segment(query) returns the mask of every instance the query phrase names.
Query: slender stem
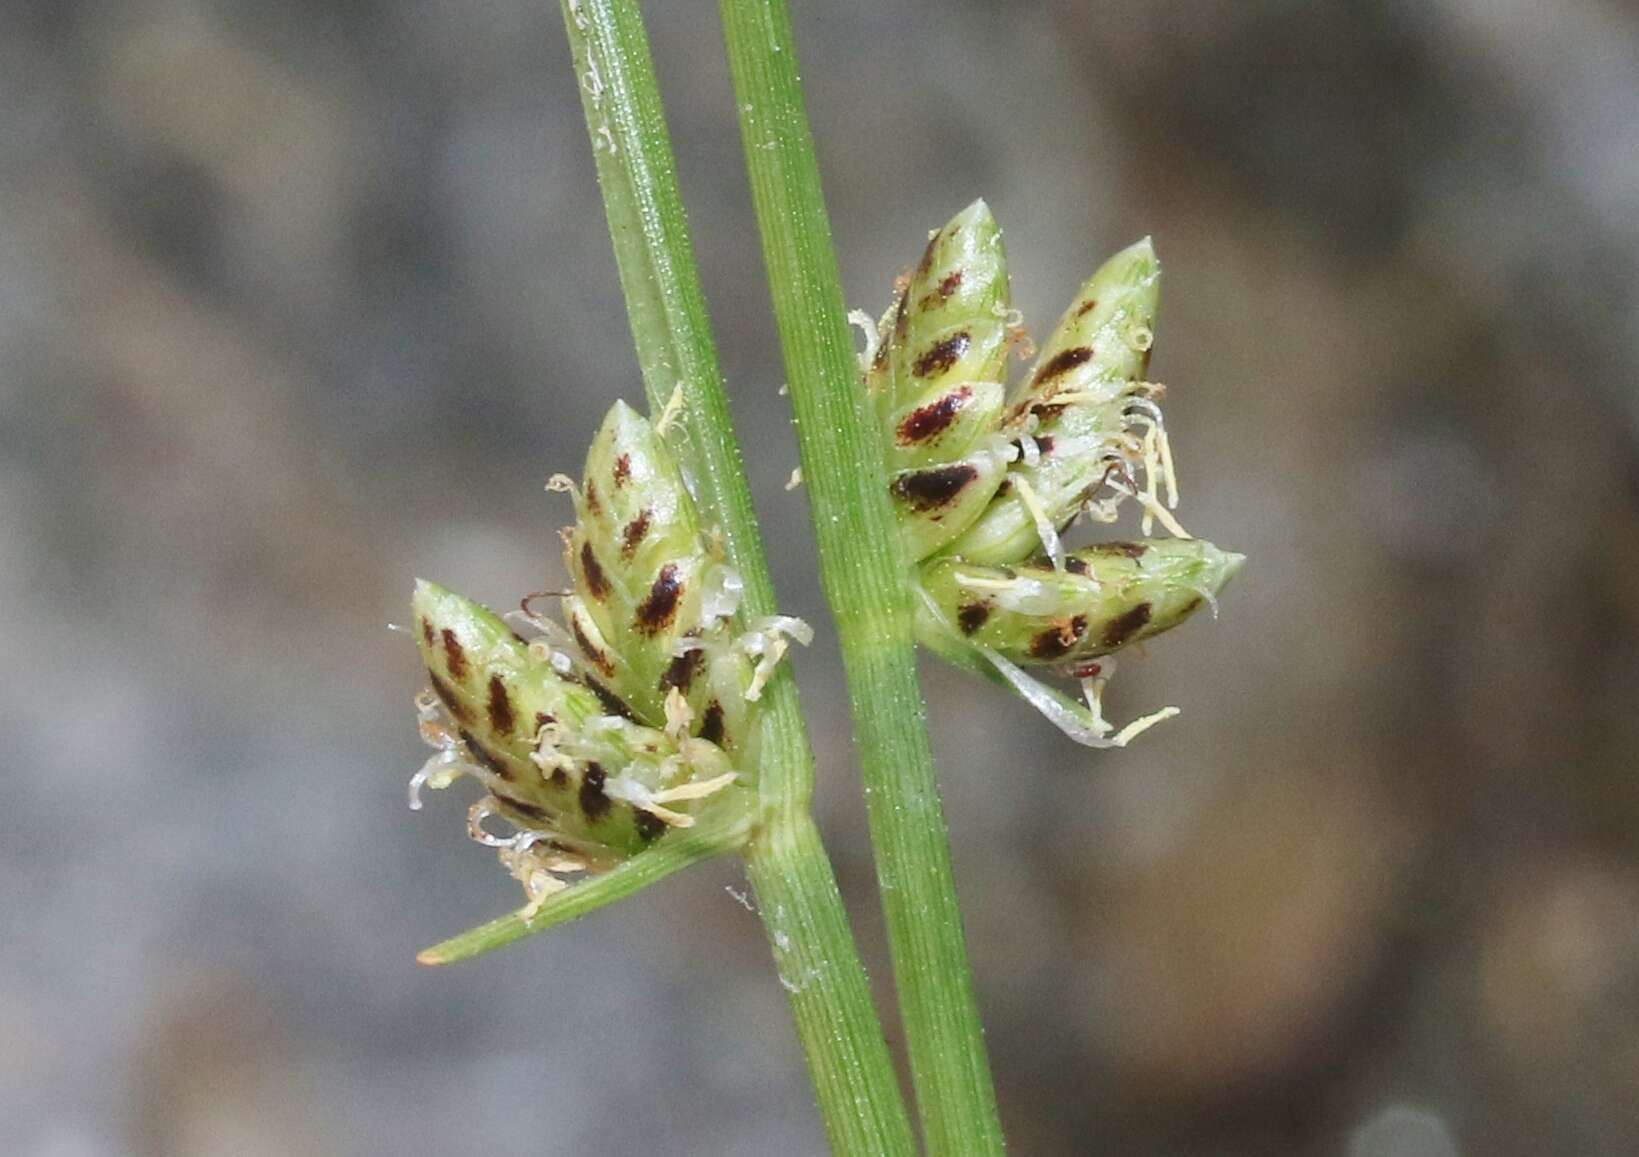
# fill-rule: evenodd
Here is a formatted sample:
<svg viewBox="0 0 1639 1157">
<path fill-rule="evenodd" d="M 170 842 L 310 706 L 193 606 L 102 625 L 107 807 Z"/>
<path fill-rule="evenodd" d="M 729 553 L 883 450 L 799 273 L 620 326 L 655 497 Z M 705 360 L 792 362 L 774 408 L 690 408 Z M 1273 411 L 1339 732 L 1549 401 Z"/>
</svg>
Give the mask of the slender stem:
<svg viewBox="0 0 1639 1157">
<path fill-rule="evenodd" d="M 869 817 L 911 1065 L 928 1151 L 933 1154 L 1000 1154 L 1003 1144 L 956 899 L 949 851 L 916 674 L 909 584 L 890 506 L 881 448 L 870 418 L 848 326 L 814 148 L 800 89 L 790 21 L 784 0 L 720 0 L 744 149 L 785 361 L 827 597 L 837 622 L 866 787 Z"/>
<path fill-rule="evenodd" d="M 774 614 L 777 606 L 731 415 L 677 181 L 676 169 L 642 17 L 636 0 L 560 0 L 634 342 L 651 410 L 663 413 L 681 386 L 683 402 L 676 448 L 705 521 L 721 529 L 726 556 L 744 580 L 742 610 L 750 618 Z M 803 753 L 800 759 L 770 759 L 758 778 L 764 811 L 806 815 L 813 784 L 807 732 L 789 673 L 782 664 L 763 695 L 764 744 L 772 750 Z"/>
<path fill-rule="evenodd" d="M 880 1067 L 887 1054 L 863 969 L 838 959 L 829 946 L 852 938 L 831 868 L 813 822 L 807 817 L 765 828 L 746 851 L 747 869 L 774 952 L 781 983 L 787 991 L 819 1104 L 827 1109 L 824 1122 L 834 1154 L 915 1154 L 915 1145 L 902 1100 L 876 1095 L 885 1077 Z"/>
<path fill-rule="evenodd" d="M 701 290 L 644 27 L 636 0 L 561 0 L 635 344 L 651 408 L 663 412 L 680 386 L 683 402 L 678 449 L 704 517 L 719 526 L 728 559 L 744 579 L 743 612 L 750 618 L 774 613 L 776 605 Z M 808 813 L 813 774 L 808 737 L 789 671 L 782 666 L 763 693 L 761 756 L 758 771 L 761 821 L 745 853 L 772 948 L 786 987 L 828 1138 L 836 1154 L 913 1155 L 915 1141 L 831 868 Z"/>
</svg>

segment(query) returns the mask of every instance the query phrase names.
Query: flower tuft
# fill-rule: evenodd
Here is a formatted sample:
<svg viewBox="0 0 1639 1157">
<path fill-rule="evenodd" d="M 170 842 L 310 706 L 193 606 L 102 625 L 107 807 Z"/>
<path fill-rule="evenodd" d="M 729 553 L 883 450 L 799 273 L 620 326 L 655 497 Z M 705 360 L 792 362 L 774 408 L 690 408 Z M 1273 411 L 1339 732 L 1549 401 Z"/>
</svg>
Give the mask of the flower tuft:
<svg viewBox="0 0 1639 1157">
<path fill-rule="evenodd" d="M 1217 595 L 1245 560 L 1190 536 L 1178 519 L 1177 466 L 1159 402 L 1166 388 L 1146 379 L 1154 344 L 1161 267 L 1148 237 L 1112 256 L 1083 284 L 1048 339 L 1034 351 L 1010 298 L 999 227 L 981 200 L 932 235 L 919 265 L 896 281 L 894 305 L 868 333 L 862 371 L 880 423 L 894 504 L 920 595 L 916 627 L 923 643 L 950 660 L 1007 684 L 1080 743 L 1117 747 L 1177 710 L 1169 707 L 1118 730 L 1103 718 L 1101 700 L 1116 651 L 1175 627 L 1204 605 L 1217 609 Z M 1079 520 L 1113 524 L 1128 499 L 1141 508 L 1140 539 L 1072 548 L 1065 541 Z M 1009 351 L 1021 348 L 1034 364 L 1011 392 L 1004 382 Z M 1043 682 L 1042 676 L 1076 681 L 1082 703 Z M 1158 526 L 1172 538 L 1150 538 Z"/>
<path fill-rule="evenodd" d="M 756 700 L 791 639 L 809 640 L 801 620 L 779 617 L 738 629 L 741 579 L 724 560 L 718 537 L 701 526 L 683 475 L 655 425 L 623 403 L 615 403 L 592 444 L 579 486 L 558 474 L 548 488 L 572 494 L 577 521 L 563 533 L 572 589 L 561 593 L 562 622 L 543 614 L 532 594 L 511 617 L 536 637 L 526 639 L 489 610 L 436 584 L 418 581 L 412 600 L 412 628 L 430 683 L 416 701 L 420 733 L 435 752 L 410 782 L 411 807 L 419 808 L 422 788 L 443 789 L 466 775 L 488 790 L 468 816 L 471 838 L 492 848 L 525 890 L 528 920 L 569 886 L 569 875 L 607 872 L 708 813 L 724 819 L 725 849 L 743 838 L 756 797 Z"/>
</svg>

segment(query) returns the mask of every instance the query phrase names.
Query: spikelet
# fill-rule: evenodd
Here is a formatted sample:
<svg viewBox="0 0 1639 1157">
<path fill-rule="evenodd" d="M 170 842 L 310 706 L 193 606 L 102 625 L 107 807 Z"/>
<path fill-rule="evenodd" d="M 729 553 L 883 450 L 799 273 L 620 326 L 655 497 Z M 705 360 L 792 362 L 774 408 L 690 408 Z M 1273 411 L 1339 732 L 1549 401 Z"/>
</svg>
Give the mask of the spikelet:
<svg viewBox="0 0 1639 1157">
<path fill-rule="evenodd" d="M 630 855 L 662 835 L 676 820 L 653 801 L 689 782 L 714 780 L 734 771 L 725 752 L 713 745 L 696 741 L 680 744 L 675 737 L 635 720 L 630 707 L 574 657 L 543 644 L 527 645 L 488 609 L 431 583 L 420 581 L 412 601 L 417 642 L 431 682 L 432 697 L 422 703 L 423 733 L 440 751 L 433 764 L 459 764 L 489 789 L 494 811 L 522 831 L 538 833 L 561 852 L 580 855 L 591 868 Z"/>
<path fill-rule="evenodd" d="M 703 736 L 750 763 L 747 697 L 755 677 L 745 649 L 732 636 L 732 620 L 738 606 L 739 578 L 703 536 L 694 505 L 670 449 L 649 421 L 621 401 L 610 410 L 588 453 L 582 485 L 576 497 L 577 522 L 567 537 L 566 563 L 576 591 L 564 600 L 564 616 L 586 663 L 617 686 L 640 718 L 657 726 L 667 721 L 666 700 L 673 689 L 681 693 L 691 715 L 691 734 Z"/>
<path fill-rule="evenodd" d="M 1136 430 L 1161 424 L 1153 386 L 1141 380 L 1150 355 L 1161 271 L 1148 238 L 1111 257 L 1082 287 L 1006 409 L 1005 428 L 1022 442 L 1028 438 L 1033 445 L 1010 469 L 1003 491 L 973 525 L 946 547 L 946 553 L 979 563 L 1002 564 L 1019 561 L 1043 549 L 1053 553 L 1053 539 L 1081 512 L 1105 497 L 1105 506 L 1094 508 L 1104 522 L 1112 518 L 1116 501 L 1135 492 L 1145 460 L 1145 441 Z"/>
<path fill-rule="evenodd" d="M 1043 555 L 1016 567 L 990 567 L 951 557 L 932 560 L 921 569 L 921 585 L 927 596 L 920 609 L 919 635 L 938 643 L 952 635 L 992 650 L 1017 665 L 1050 667 L 1072 675 L 1085 670 L 1090 661 L 1173 628 L 1216 597 L 1244 562 L 1244 558 L 1195 539 L 1156 539 L 1133 542 L 1106 542 L 1068 553 L 1062 570 Z"/>
<path fill-rule="evenodd" d="M 892 307 L 880 320 L 866 381 L 884 436 L 885 460 L 906 550 L 912 561 L 927 556 L 952 539 L 983 512 L 1002 480 L 1011 451 L 997 432 L 1006 393 L 1004 379 L 1009 343 L 1009 288 L 1000 231 L 985 202 L 976 201 L 931 236 L 918 267 L 905 280 Z"/>
<path fill-rule="evenodd" d="M 1172 454 L 1158 401 L 1163 389 L 1145 379 L 1153 341 L 1161 269 L 1147 237 L 1107 260 L 1081 288 L 1017 389 L 1007 396 L 1004 363 L 1023 333 L 1011 314 L 999 229 L 982 202 L 976 202 L 934 235 L 918 268 L 901 282 L 894 305 L 867 335 L 866 384 L 881 426 L 890 486 L 918 591 L 917 634 L 924 645 L 959 665 L 1005 683 L 1080 743 L 1117 747 L 1176 710 L 1165 708 L 1118 730 L 1104 720 L 1100 698 L 1120 648 L 1170 629 L 1215 598 L 1245 559 L 1189 537 L 1172 513 L 1178 496 Z M 1062 537 L 1083 513 L 1107 524 L 1129 497 L 1141 505 L 1144 535 L 1157 523 L 1175 537 L 1067 549 Z M 1085 702 L 1077 702 L 1042 681 L 1042 676 L 1078 679 Z"/>
<path fill-rule="evenodd" d="M 574 491 L 576 523 L 563 534 L 574 589 L 564 595 L 562 625 L 525 608 L 520 617 L 541 635 L 528 642 L 487 609 L 431 583 L 418 582 L 412 602 L 414 632 L 431 685 L 417 701 L 422 736 L 437 751 L 411 782 L 412 806 L 418 807 L 421 787 L 440 788 L 467 774 L 489 791 L 468 813 L 471 838 L 496 849 L 503 866 L 524 885 L 528 919 L 568 886 L 568 874 L 614 870 L 674 830 L 711 815 L 711 834 L 692 839 L 691 857 L 727 849 L 745 838 L 756 801 L 756 699 L 790 640 L 810 638 L 801 621 L 779 616 L 736 629 L 740 581 L 702 526 L 681 471 L 655 426 L 621 402 L 608 414 L 588 453 L 581 487 L 557 477 L 548 487 Z M 495 819 L 511 825 L 510 833 L 492 830 Z"/>
</svg>

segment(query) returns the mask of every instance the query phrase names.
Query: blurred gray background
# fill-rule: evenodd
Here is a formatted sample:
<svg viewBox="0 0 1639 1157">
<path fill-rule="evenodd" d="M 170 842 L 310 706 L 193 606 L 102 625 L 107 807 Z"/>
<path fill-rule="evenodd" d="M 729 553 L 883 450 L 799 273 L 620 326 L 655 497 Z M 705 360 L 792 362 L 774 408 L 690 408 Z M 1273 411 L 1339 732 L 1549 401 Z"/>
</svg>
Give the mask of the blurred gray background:
<svg viewBox="0 0 1639 1157">
<path fill-rule="evenodd" d="M 1168 266 L 1154 376 L 1167 383 L 1188 527 L 1252 557 L 1217 621 L 1196 621 L 1124 666 L 1111 703 L 1119 719 L 1171 702 L 1185 713 L 1123 753 L 1084 752 L 1002 694 L 928 663 L 927 692 L 1003 1113 L 1016 1154 L 1407 1156 L 1632 1153 L 1639 1133 L 1639 293 L 1639 9 L 1616 0 L 848 2 L 796 2 L 799 44 L 851 304 L 877 311 L 930 228 L 981 194 L 1006 226 L 1017 301 L 1040 334 L 1102 255 L 1148 231 Z M 502 605 L 561 578 L 554 536 L 569 508 L 540 484 L 578 459 L 607 403 L 640 394 L 556 6 L 524 1 L 11 0 L 0 8 L 0 625 L 6 641 L 0 865 L 0 1151 L 25 1157 L 819 1154 L 823 1142 L 759 924 L 725 892 L 744 883 L 732 862 L 709 864 L 551 936 L 445 972 L 416 968 L 415 950 L 519 902 L 489 853 L 465 841 L 459 789 L 410 814 L 403 785 L 422 758 L 409 701 L 420 683 L 411 645 L 389 632 L 418 573 Z M 887 971 L 836 659 L 817 589 L 803 493 L 782 490 L 795 458 L 713 4 L 648 5 L 692 223 L 784 606 L 823 628 L 796 664 L 820 749 L 821 816 L 879 988 Z"/>
</svg>

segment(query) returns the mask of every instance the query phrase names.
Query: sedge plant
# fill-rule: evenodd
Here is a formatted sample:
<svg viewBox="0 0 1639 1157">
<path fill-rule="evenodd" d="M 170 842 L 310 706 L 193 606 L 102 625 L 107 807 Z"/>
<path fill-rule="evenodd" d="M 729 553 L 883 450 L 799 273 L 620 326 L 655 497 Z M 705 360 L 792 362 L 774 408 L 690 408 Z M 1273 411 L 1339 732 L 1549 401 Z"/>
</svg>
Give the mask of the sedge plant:
<svg viewBox="0 0 1639 1157">
<path fill-rule="evenodd" d="M 1103 718 L 1101 695 L 1119 649 L 1174 627 L 1217 596 L 1242 559 L 1188 536 L 1176 520 L 1177 481 L 1155 385 L 1147 380 L 1160 271 L 1147 239 L 1114 256 L 1085 284 L 1018 385 L 1007 385 L 1009 355 L 1029 342 L 1013 310 L 999 227 L 980 201 L 935 231 L 879 321 L 855 314 L 866 335 L 863 353 L 851 341 L 784 0 L 720 0 L 725 41 L 828 600 L 843 656 L 922 1141 L 928 1154 L 999 1154 L 1003 1146 L 915 666 L 916 644 L 1020 694 L 1070 737 L 1091 747 L 1122 746 L 1175 710 L 1167 707 L 1118 729 Z M 591 443 L 579 481 L 556 475 L 547 487 L 571 495 L 575 519 L 562 536 L 570 587 L 555 618 L 532 595 L 505 618 L 429 581 L 416 584 L 412 623 L 429 684 L 416 703 L 422 735 L 436 751 L 412 782 L 412 799 L 469 775 L 483 786 L 468 827 L 524 888 L 522 908 L 422 953 L 424 964 L 451 964 L 569 921 L 712 855 L 742 856 L 799 1034 L 829 1142 L 835 1154 L 913 1154 L 917 1147 L 841 900 L 809 809 L 814 765 L 786 656 L 811 628 L 778 611 L 730 418 L 636 0 L 561 0 L 649 413 L 617 400 Z M 1068 547 L 1063 538 L 1079 519 L 1110 522 L 1125 499 L 1141 506 L 1146 536 L 1158 522 L 1169 535 Z"/>
</svg>

